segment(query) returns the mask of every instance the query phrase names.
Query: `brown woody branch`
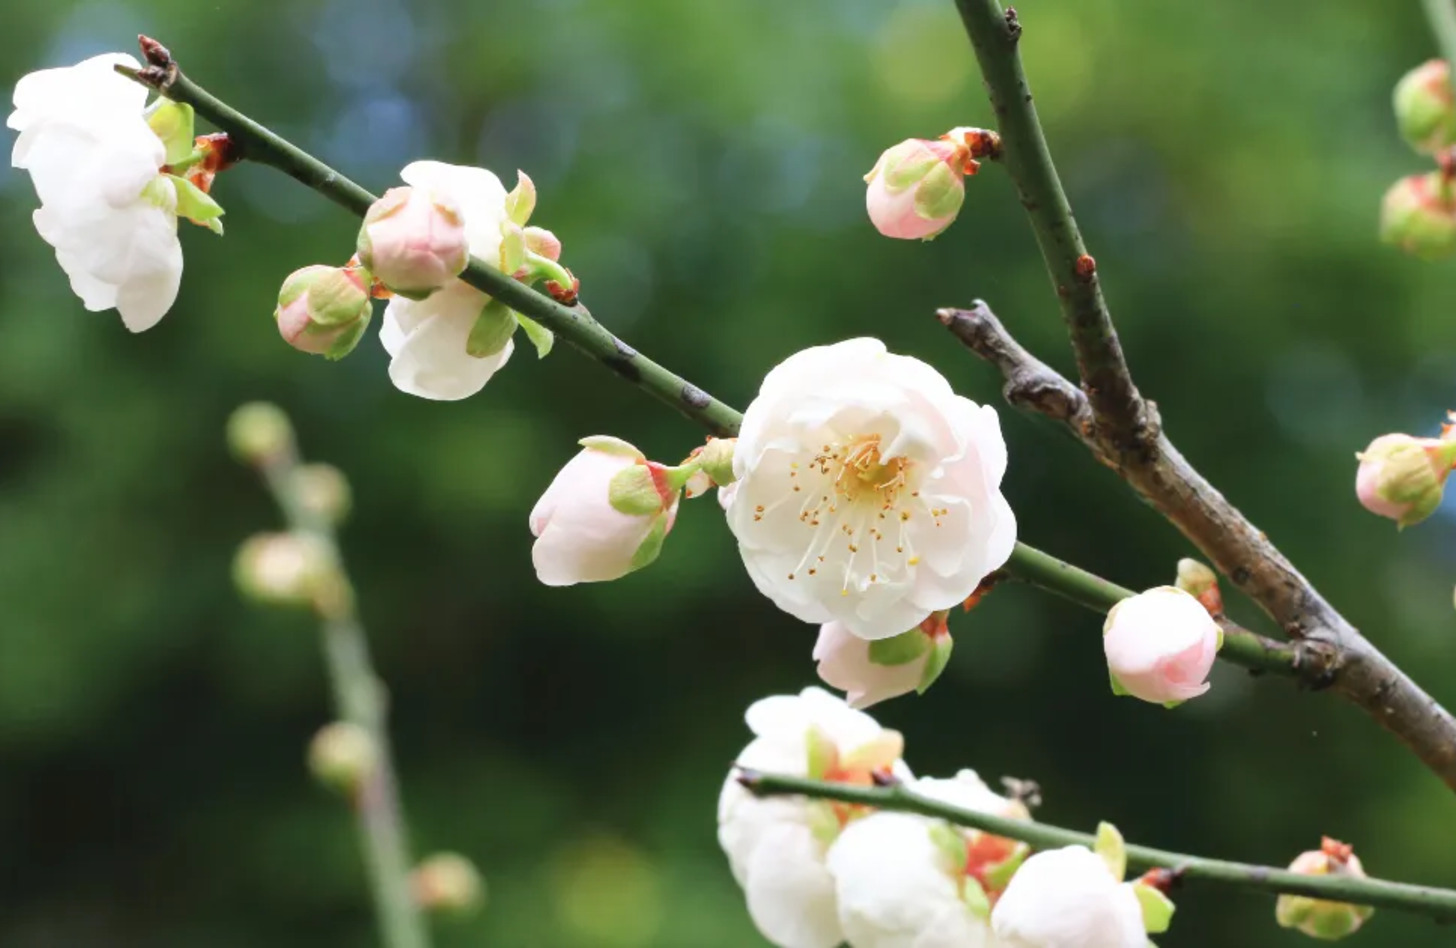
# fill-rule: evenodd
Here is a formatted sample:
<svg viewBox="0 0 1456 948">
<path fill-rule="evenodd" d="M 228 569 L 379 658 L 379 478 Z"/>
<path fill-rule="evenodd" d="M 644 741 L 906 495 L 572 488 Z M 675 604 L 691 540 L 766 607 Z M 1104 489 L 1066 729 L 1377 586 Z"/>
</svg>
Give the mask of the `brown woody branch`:
<svg viewBox="0 0 1456 948">
<path fill-rule="evenodd" d="M 1153 424 L 1141 426 L 1136 451 L 1128 451 L 1101 427 L 1083 391 L 1031 354 L 1014 339 L 983 301 L 976 301 L 970 309 L 941 309 L 936 315 L 969 349 L 999 370 L 1005 380 L 1003 392 L 1010 405 L 1057 420 L 1102 462 L 1112 468 L 1245 592 L 1265 609 L 1301 647 L 1300 677 L 1314 686 L 1330 688 L 1359 706 L 1406 745 L 1449 786 L 1456 790 L 1456 720 L 1346 621 L 1268 540 L 1178 452 L 1161 429 L 1153 403 L 1142 403 Z"/>
</svg>

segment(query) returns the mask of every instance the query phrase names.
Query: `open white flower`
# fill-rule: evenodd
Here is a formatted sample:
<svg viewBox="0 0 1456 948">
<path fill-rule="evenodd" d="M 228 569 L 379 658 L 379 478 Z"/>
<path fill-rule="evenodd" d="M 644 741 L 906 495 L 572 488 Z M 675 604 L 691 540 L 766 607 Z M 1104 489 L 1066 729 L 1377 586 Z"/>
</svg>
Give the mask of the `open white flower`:
<svg viewBox="0 0 1456 948">
<path fill-rule="evenodd" d="M 835 881 L 840 922 L 851 948 L 979 948 L 996 944 L 988 921 L 989 903 L 984 881 L 988 869 L 1019 857 L 1025 850 L 1016 843 L 916 815 L 881 811 L 847 825 L 830 850 L 827 867 Z M 1027 816 L 1024 805 L 993 793 L 971 770 L 963 770 L 954 779 L 914 781 L 913 791 L 968 809 L 1023 818 Z"/>
<path fill-rule="evenodd" d="M 738 481 L 727 514 L 746 566 L 756 586 L 782 609 L 809 623 L 841 622 L 850 632 L 867 639 L 886 638 L 916 626 L 933 612 L 965 601 L 984 577 L 1007 561 L 1015 541 L 1015 517 L 999 490 L 1007 459 L 996 410 L 956 395 L 941 375 L 918 359 L 890 354 L 879 340 L 862 338 L 798 352 L 771 371 L 745 414 L 733 462 Z"/>
<path fill-rule="evenodd" d="M 39 234 L 53 247 L 74 291 L 89 311 L 116 308 L 128 329 L 139 332 L 155 325 L 176 300 L 184 260 L 177 236 L 177 190 L 173 179 L 161 174 L 167 149 L 145 119 L 146 88 L 114 72 L 113 65 L 139 66 L 135 58 L 116 52 L 95 57 L 71 67 L 49 69 L 27 74 L 16 84 L 8 126 L 20 132 L 12 153 L 12 166 L 28 171 L 41 203 L 33 218 Z"/>
<path fill-rule="evenodd" d="M 459 400 L 479 392 L 511 356 L 514 342 L 508 338 L 501 349 L 480 358 L 466 351 L 472 328 L 491 297 L 457 279 L 421 301 L 395 296 L 385 310 L 380 340 L 391 357 L 390 380 L 403 392 L 432 400 Z M 400 178 L 418 190 L 443 195 L 458 206 L 471 256 L 499 267 L 504 225 L 508 224 L 507 193 L 497 176 L 487 170 L 432 161 L 416 161 L 403 168 Z"/>
<path fill-rule="evenodd" d="M 750 914 L 763 937 L 781 948 L 832 948 L 844 940 L 837 913 L 833 881 L 825 865 L 826 853 L 843 825 L 859 813 L 855 807 L 791 797 L 756 798 L 738 783 L 734 772 L 725 782 L 718 805 L 719 841 L 729 859 L 733 875 L 744 889 Z M 900 759 L 902 743 L 899 733 L 882 729 L 870 716 L 852 709 L 820 688 L 808 688 L 796 696 L 772 696 L 751 705 L 745 719 L 756 737 L 737 758 L 738 766 L 755 771 L 867 784 L 876 771 L 910 779 L 910 772 Z"/>
<path fill-rule="evenodd" d="M 1146 948 L 1147 938 L 1142 909 L 1132 884 L 1117 881 L 1102 858 L 1083 846 L 1070 846 L 1033 855 L 1018 869 L 992 913 L 992 927 L 1008 948 Z"/>
</svg>

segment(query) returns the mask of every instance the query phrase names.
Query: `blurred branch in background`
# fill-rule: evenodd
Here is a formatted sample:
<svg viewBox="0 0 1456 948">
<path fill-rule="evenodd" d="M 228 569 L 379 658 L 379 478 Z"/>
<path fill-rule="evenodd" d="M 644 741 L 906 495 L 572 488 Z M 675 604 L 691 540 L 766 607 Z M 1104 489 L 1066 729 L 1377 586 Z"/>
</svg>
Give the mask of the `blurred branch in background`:
<svg viewBox="0 0 1456 948">
<path fill-rule="evenodd" d="M 1001 162 L 1014 182 L 1042 250 L 1076 353 L 1082 384 L 1080 391 L 1024 352 L 985 309 L 948 320 L 947 325 L 977 328 L 984 345 L 968 344 L 1007 373 L 1023 404 L 1068 424 L 1076 435 L 1282 626 L 1291 639 L 1323 653 L 1317 677 L 1363 709 L 1400 740 L 1452 788 L 1456 790 L 1456 720 L 1340 615 L 1258 529 L 1182 457 L 1164 434 L 1155 407 L 1142 399 L 1131 379 L 1099 285 L 1095 262 L 1088 256 L 1047 147 L 1017 49 L 1023 29 L 1013 9 L 1003 11 L 998 0 L 956 0 L 1000 123 L 1003 148 Z M 1428 0 L 1428 7 L 1439 5 L 1450 13 L 1449 3 Z"/>
<path fill-rule="evenodd" d="M 342 474 L 328 465 L 302 465 L 289 419 L 274 405 L 253 402 L 236 410 L 228 423 L 228 438 L 234 454 L 260 472 L 287 523 L 288 533 L 255 535 L 241 548 L 237 563 L 238 584 L 258 601 L 312 608 L 319 617 L 324 657 L 339 721 L 321 730 L 310 748 L 310 764 L 317 777 L 348 794 L 355 808 L 383 944 L 388 948 L 429 948 L 430 941 L 413 888 L 407 829 L 401 811 L 386 724 L 386 694 L 371 664 L 367 640 L 356 611 L 354 593 L 342 563 L 334 531 L 349 506 L 348 485 Z"/>
<path fill-rule="evenodd" d="M 1456 4 L 1451 0 L 1423 0 L 1424 7 L 1442 57 L 1450 65 L 1456 64 Z"/>
<path fill-rule="evenodd" d="M 1130 865 L 1172 870 L 1176 878 L 1198 879 L 1272 892 L 1393 909 L 1424 915 L 1443 922 L 1456 921 L 1456 891 L 1339 874 L 1312 876 L 1269 867 L 1218 860 L 1127 844 L 1126 855 Z M 887 810 L 914 813 L 1028 843 L 1042 849 L 1074 845 L 1096 847 L 1096 836 L 1043 823 L 974 811 L 918 794 L 899 783 L 869 787 L 802 777 L 770 774 L 742 769 L 738 782 L 758 796 L 797 795 Z"/>
</svg>

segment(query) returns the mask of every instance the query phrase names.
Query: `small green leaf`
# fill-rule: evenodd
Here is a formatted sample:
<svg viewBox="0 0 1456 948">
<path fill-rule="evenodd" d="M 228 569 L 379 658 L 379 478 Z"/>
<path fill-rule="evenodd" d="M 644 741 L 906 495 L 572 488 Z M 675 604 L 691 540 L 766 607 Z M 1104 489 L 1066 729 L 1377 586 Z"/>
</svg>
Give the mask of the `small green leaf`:
<svg viewBox="0 0 1456 948">
<path fill-rule="evenodd" d="M 554 343 L 554 333 L 533 320 L 516 312 L 515 316 L 516 320 L 534 346 L 539 358 L 545 358 L 552 350 Z"/>
<path fill-rule="evenodd" d="M 1145 930 L 1151 934 L 1159 934 L 1168 930 L 1176 907 L 1166 894 L 1149 885 L 1139 882 L 1132 886 L 1140 904 Z"/>
<path fill-rule="evenodd" d="M 806 735 L 808 777 L 815 779 L 822 779 L 838 766 L 839 759 L 838 748 L 834 741 L 818 726 L 811 725 Z"/>
<path fill-rule="evenodd" d="M 1115 880 L 1121 883 L 1126 873 L 1126 848 L 1122 835 L 1112 823 L 1102 822 L 1098 827 L 1094 849 L 1097 855 L 1102 858 Z"/>
<path fill-rule="evenodd" d="M 963 872 L 967 858 L 967 842 L 961 832 L 951 825 L 942 821 L 937 821 L 930 824 L 927 830 L 945 871 L 957 876 Z"/>
<path fill-rule="evenodd" d="M 944 634 L 929 642 L 929 655 L 920 680 L 916 687 L 917 694 L 924 694 L 938 678 L 947 666 L 952 651 L 953 641 L 949 634 Z"/>
<path fill-rule="evenodd" d="M 167 175 L 175 185 L 177 198 L 176 209 L 177 214 L 220 235 L 223 233 L 223 225 L 220 219 L 225 210 L 209 195 L 185 178 L 174 175 Z"/>
<path fill-rule="evenodd" d="M 978 880 L 973 877 L 967 876 L 964 880 L 962 898 L 971 913 L 982 920 L 988 919 L 991 912 L 991 906 L 988 896 Z"/>
<path fill-rule="evenodd" d="M 886 666 L 895 666 L 909 663 L 918 659 L 930 648 L 930 640 L 918 627 L 895 636 L 870 642 L 868 654 L 871 663 Z"/>
<path fill-rule="evenodd" d="M 632 466 L 619 471 L 610 479 L 608 494 L 609 503 L 615 511 L 631 516 L 649 516 L 663 512 L 663 500 L 657 489 L 651 473 L 645 464 L 633 464 Z M 666 530 L 665 524 L 661 530 L 665 536 Z"/>
</svg>

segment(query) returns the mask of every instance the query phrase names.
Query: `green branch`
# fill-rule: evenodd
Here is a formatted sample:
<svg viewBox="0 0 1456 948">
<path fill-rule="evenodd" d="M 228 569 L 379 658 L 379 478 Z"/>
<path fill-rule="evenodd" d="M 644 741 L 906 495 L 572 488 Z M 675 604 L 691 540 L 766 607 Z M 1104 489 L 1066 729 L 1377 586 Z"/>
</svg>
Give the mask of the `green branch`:
<svg viewBox="0 0 1456 948">
<path fill-rule="evenodd" d="M 1126 849 L 1129 866 L 1170 868 L 1183 878 L 1204 880 L 1271 892 L 1292 894 L 1416 913 L 1444 921 L 1456 921 L 1456 891 L 1348 876 L 1307 876 L 1276 868 L 1217 860 L 1129 844 Z M 745 770 L 738 779 L 749 790 L 758 796 L 799 795 L 922 815 L 1021 841 L 1042 849 L 1075 845 L 1094 847 L 1094 835 L 1040 823 L 997 816 L 959 808 L 915 793 L 903 785 L 864 787 L 797 777 L 766 774 Z"/>
<path fill-rule="evenodd" d="M 336 716 L 368 733 L 377 756 L 355 799 L 355 810 L 383 944 L 389 948 L 430 948 L 429 934 L 413 895 L 408 835 L 401 811 L 388 733 L 383 687 L 372 666 L 366 635 L 358 617 L 331 522 L 302 500 L 298 488 L 299 461 L 291 435 L 284 446 L 257 461 L 271 494 L 284 515 L 290 531 L 315 537 L 338 570 L 343 594 L 330 596 L 326 608 L 321 608 L 321 637 Z"/>
</svg>

